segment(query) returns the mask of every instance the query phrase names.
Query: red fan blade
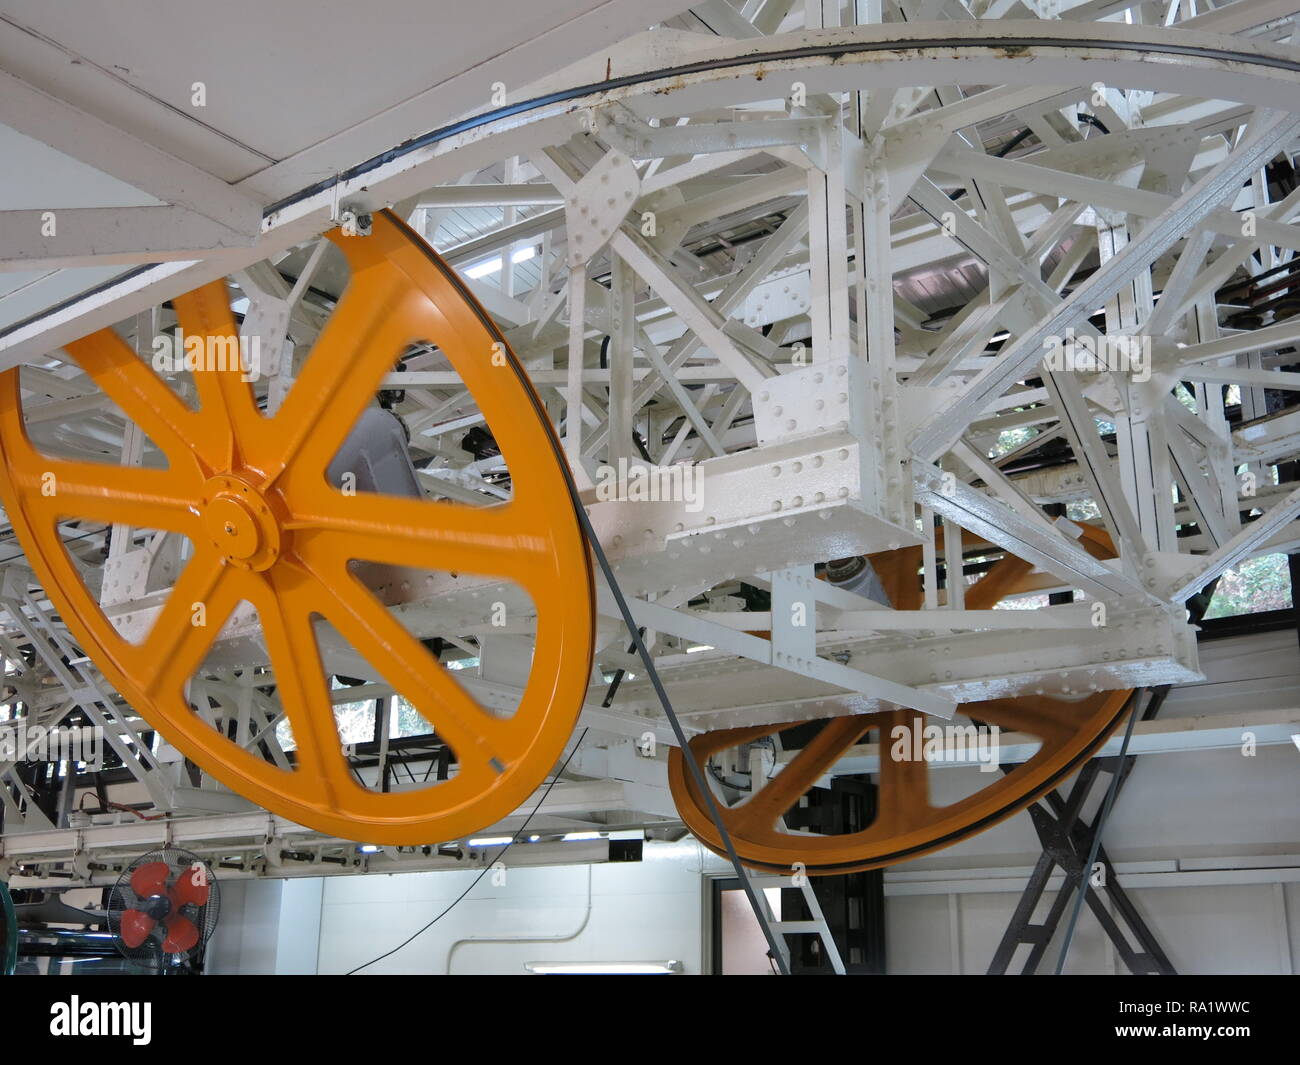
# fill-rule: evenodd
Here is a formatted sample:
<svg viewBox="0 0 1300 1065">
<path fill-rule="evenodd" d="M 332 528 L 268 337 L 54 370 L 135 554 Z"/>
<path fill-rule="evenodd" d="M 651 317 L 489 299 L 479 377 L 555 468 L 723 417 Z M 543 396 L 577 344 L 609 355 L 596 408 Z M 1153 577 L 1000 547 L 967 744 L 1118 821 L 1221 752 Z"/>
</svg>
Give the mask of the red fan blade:
<svg viewBox="0 0 1300 1065">
<path fill-rule="evenodd" d="M 145 941 L 156 924 L 155 920 L 139 910 L 133 909 L 128 909 L 123 912 L 120 922 L 120 938 L 127 947 L 133 949 L 138 948 Z"/>
<path fill-rule="evenodd" d="M 132 873 L 130 881 L 132 889 L 138 897 L 145 898 L 164 893 L 170 872 L 169 866 L 164 862 L 150 862 L 141 866 Z"/>
<path fill-rule="evenodd" d="M 185 917 L 173 916 L 166 920 L 167 935 L 163 943 L 163 948 L 166 953 L 175 954 L 185 953 L 192 949 L 199 942 L 199 932 L 194 923 Z"/>
<path fill-rule="evenodd" d="M 186 904 L 192 903 L 199 906 L 205 905 L 209 899 L 210 889 L 207 878 L 207 869 L 200 865 L 195 865 L 183 871 L 169 892 L 173 906 L 177 909 Z"/>
</svg>

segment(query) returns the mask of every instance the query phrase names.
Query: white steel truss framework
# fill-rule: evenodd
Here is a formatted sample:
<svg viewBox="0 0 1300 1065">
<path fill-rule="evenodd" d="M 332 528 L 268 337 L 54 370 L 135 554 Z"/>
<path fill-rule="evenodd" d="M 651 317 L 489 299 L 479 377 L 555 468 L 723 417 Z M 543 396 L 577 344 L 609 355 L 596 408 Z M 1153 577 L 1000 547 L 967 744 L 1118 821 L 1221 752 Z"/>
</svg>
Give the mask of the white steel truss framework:
<svg viewBox="0 0 1300 1065">
<path fill-rule="evenodd" d="M 1196 643 L 1183 603 L 1240 562 L 1299 545 L 1300 231 L 1300 63 L 1294 5 L 1285 2 L 908 0 L 713 0 L 533 86 L 507 86 L 507 100 L 266 207 L 256 241 L 236 240 L 255 180 L 187 206 L 224 232 L 197 249 L 183 238 L 96 251 L 57 239 L 5 243 L 0 269 L 120 262 L 132 267 L 112 282 L 0 332 L 0 368 L 20 365 L 29 430 L 66 454 L 148 465 L 147 442 L 58 348 L 110 325 L 143 357 L 175 327 L 171 297 L 223 276 L 266 362 L 256 388 L 268 411 L 278 408 L 346 280 L 318 235 L 335 223 L 392 206 L 461 273 L 519 354 L 560 436 L 596 528 L 688 731 L 796 721 L 906 706 L 949 720 L 971 701 L 1032 693 L 1064 696 L 1197 679 Z M 14 711 L 51 725 L 72 712 L 107 730 L 133 812 L 43 810 L 13 765 L 4 767 L 5 856 L 34 883 L 97 875 L 79 855 L 145 811 L 195 815 L 248 874 L 284 875 L 285 863 L 370 868 L 348 845 L 272 824 L 230 827 L 248 807 L 176 759 L 85 663 L 12 550 L 5 578 L 3 645 Z M 543 810 L 542 833 L 676 824 L 653 746 L 672 742 L 608 591 L 601 589 L 599 646 L 583 720 L 594 736 Z M 385 381 L 426 496 L 476 504 L 509 497 L 510 476 L 479 410 L 444 357 L 413 349 Z M 387 604 L 443 646 L 481 700 L 510 703 L 519 679 L 495 664 L 531 637 L 527 597 L 487 581 L 461 578 L 388 592 Z M 68 522 L 65 536 L 123 626 L 145 624 L 185 550 L 162 535 Z M 235 618 L 201 681 L 215 725 L 283 761 L 292 748 L 267 697 L 255 617 Z M 361 773 L 388 779 L 393 691 L 357 661 L 326 656 L 332 674 L 349 679 L 340 703 L 376 700 L 379 724 Z M 966 609 L 965 585 L 1005 555 L 1031 562 L 1035 576 L 1011 609 Z M 883 557 L 906 558 L 923 589 L 921 609 L 893 609 Z M 826 580 L 828 562 L 881 558 L 877 584 Z M 504 602 L 513 620 L 504 632 L 484 624 L 482 603 Z M 1110 536 L 1115 558 L 1086 550 L 1083 522 Z M 440 756 L 430 747 L 403 764 L 424 773 Z M 437 851 L 390 857 L 437 864 Z"/>
</svg>

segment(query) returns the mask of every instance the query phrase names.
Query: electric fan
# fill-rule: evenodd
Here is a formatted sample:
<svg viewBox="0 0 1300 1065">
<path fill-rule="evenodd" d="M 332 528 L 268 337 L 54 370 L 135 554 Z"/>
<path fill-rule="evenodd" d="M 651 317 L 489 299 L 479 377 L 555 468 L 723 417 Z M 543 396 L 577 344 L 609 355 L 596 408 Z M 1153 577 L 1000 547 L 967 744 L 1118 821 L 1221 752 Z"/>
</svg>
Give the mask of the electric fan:
<svg viewBox="0 0 1300 1065">
<path fill-rule="evenodd" d="M 209 865 L 191 852 L 167 847 L 141 856 L 128 867 L 112 890 L 107 906 L 109 927 L 122 954 L 133 961 L 174 966 L 184 965 L 200 955 L 216 926 L 220 907 L 219 889 Z"/>
</svg>

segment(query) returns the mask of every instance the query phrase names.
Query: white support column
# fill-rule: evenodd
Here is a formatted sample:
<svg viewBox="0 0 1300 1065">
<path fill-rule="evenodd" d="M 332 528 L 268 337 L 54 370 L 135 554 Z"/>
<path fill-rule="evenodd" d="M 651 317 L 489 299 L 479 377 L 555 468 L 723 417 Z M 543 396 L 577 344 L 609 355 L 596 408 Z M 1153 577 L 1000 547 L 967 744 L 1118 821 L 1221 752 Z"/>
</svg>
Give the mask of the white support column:
<svg viewBox="0 0 1300 1065">
<path fill-rule="evenodd" d="M 585 359 L 586 265 L 573 266 L 569 271 L 568 292 L 569 331 L 568 376 L 566 387 L 566 418 L 565 449 L 575 475 L 581 470 L 583 391 L 582 373 Z"/>
<path fill-rule="evenodd" d="M 617 466 L 619 458 L 640 459 L 633 444 L 633 375 L 636 328 L 634 274 L 620 255 L 612 254 L 612 275 L 610 291 L 610 340 L 607 349 L 610 377 L 608 418 L 610 430 L 606 461 Z"/>
<path fill-rule="evenodd" d="M 847 357 L 851 346 L 849 322 L 847 259 L 846 205 L 842 156 L 843 128 L 837 119 L 822 130 L 820 155 L 826 170 L 814 168 L 808 172 L 809 238 L 811 289 L 812 356 L 815 361 L 823 362 Z M 840 105 L 837 97 L 830 97 L 831 104 L 837 113 Z"/>
<path fill-rule="evenodd" d="M 1232 460 L 1232 436 L 1226 414 L 1222 386 L 1202 382 L 1195 387 L 1199 416 L 1219 444 L 1207 448 L 1206 458 L 1210 481 L 1218 490 L 1224 524 L 1230 533 L 1234 534 L 1240 529 L 1239 484 Z M 1194 310 L 1194 335 L 1198 343 L 1212 342 L 1220 337 L 1217 308 L 1212 296 L 1197 300 Z"/>
<path fill-rule="evenodd" d="M 943 525 L 946 607 L 952 610 L 963 610 L 965 606 L 964 592 L 965 586 L 963 567 L 962 532 L 961 528 L 948 518 L 944 518 Z"/>
<path fill-rule="evenodd" d="M 899 429 L 895 339 L 893 273 L 891 264 L 890 193 L 888 170 L 878 144 L 873 143 L 862 156 L 864 171 L 854 176 L 862 181 L 852 209 L 858 280 L 856 295 L 858 336 L 857 357 L 865 362 L 864 391 L 853 396 L 861 417 L 862 438 L 875 452 L 862 464 L 862 499 L 899 515 L 909 514 L 911 479 L 902 473 L 903 450 Z"/>
<path fill-rule="evenodd" d="M 930 508 L 922 506 L 920 511 L 923 531 L 923 601 L 925 610 L 933 610 L 938 608 L 937 567 L 937 560 L 934 513 Z"/>
<path fill-rule="evenodd" d="M 1155 379 L 1137 383 L 1119 372 L 1111 375 L 1127 411 L 1115 417 L 1121 488 L 1136 519 L 1143 541 L 1150 550 L 1177 552 L 1177 546 L 1167 428 L 1163 408 L 1164 386 Z M 1143 268 L 1106 303 L 1106 332 L 1108 336 L 1133 335 L 1152 316 L 1153 292 L 1150 268 Z M 1103 266 L 1129 243 L 1128 226 L 1105 211 L 1097 214 L 1105 222 L 1098 230 L 1098 249 Z"/>
</svg>

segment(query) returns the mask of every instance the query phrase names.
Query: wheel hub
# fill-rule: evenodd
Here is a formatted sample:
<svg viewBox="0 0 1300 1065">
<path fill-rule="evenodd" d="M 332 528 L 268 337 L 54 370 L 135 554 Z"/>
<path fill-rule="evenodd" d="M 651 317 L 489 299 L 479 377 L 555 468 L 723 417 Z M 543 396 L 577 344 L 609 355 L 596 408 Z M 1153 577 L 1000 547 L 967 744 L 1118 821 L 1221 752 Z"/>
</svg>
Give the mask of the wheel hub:
<svg viewBox="0 0 1300 1065">
<path fill-rule="evenodd" d="M 204 527 L 211 541 L 227 562 L 245 569 L 259 571 L 267 569 L 279 558 L 283 548 L 283 538 L 280 521 L 269 499 L 250 483 L 234 475 L 219 475 L 206 482 L 201 498 L 201 510 Z"/>
</svg>

